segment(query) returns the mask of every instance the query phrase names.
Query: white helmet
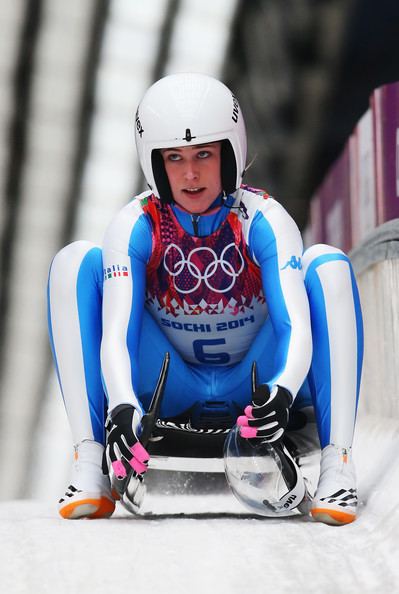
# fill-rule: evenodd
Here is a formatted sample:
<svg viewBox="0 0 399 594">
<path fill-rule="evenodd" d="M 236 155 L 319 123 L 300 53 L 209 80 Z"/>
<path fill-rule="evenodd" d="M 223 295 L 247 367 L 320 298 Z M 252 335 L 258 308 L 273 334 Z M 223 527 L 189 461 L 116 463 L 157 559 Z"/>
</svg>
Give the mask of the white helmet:
<svg viewBox="0 0 399 594">
<path fill-rule="evenodd" d="M 222 188 L 227 194 L 231 194 L 240 186 L 245 169 L 246 159 L 246 133 L 244 120 L 237 100 L 230 90 L 221 82 L 207 75 L 192 73 L 180 73 L 167 76 L 154 83 L 147 91 L 137 109 L 135 125 L 136 145 L 142 169 L 148 184 L 152 191 L 165 202 L 172 202 L 172 197 L 161 154 L 157 149 L 197 145 L 222 140 L 221 165 Z"/>
</svg>

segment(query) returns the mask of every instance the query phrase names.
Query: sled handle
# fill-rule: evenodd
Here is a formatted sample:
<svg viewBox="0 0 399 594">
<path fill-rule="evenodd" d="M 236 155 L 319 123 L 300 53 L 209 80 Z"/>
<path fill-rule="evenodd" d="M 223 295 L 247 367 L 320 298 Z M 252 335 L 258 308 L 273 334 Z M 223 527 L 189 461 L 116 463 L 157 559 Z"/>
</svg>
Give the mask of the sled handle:
<svg viewBox="0 0 399 594">
<path fill-rule="evenodd" d="M 256 361 L 254 361 L 252 365 L 251 374 L 251 381 L 252 393 L 253 395 L 255 391 L 257 386 L 257 376 Z"/>
<path fill-rule="evenodd" d="M 142 422 L 142 432 L 140 437 L 140 441 L 144 447 L 146 447 L 156 423 L 159 417 L 159 413 L 170 364 L 170 356 L 169 352 L 166 352 L 163 361 L 158 379 L 148 411 L 143 417 Z"/>
</svg>

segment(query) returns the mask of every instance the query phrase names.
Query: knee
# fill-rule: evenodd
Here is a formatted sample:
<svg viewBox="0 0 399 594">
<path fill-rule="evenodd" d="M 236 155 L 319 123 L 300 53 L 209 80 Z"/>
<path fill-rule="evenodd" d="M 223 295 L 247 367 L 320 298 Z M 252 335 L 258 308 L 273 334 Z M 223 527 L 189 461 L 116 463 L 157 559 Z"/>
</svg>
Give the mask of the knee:
<svg viewBox="0 0 399 594">
<path fill-rule="evenodd" d="M 315 268 L 323 264 L 340 260 L 342 261 L 350 262 L 348 257 L 341 249 L 325 244 L 315 244 L 306 249 L 303 255 L 302 259 L 303 273 L 305 278 L 310 268 Z"/>
<path fill-rule="evenodd" d="M 308 248 L 304 253 L 302 261 L 303 265 L 303 272 L 306 284 L 308 288 L 312 283 L 313 278 L 322 276 L 324 289 L 327 286 L 336 293 L 340 292 L 342 287 L 347 287 L 348 272 L 351 275 L 351 265 L 348 256 L 341 250 L 332 246 L 324 244 L 315 244 Z"/>
<path fill-rule="evenodd" d="M 101 249 L 90 241 L 78 240 L 66 246 L 59 251 L 54 258 L 51 264 L 49 275 L 49 282 L 55 283 L 59 286 L 70 286 L 70 283 L 76 280 L 83 263 L 88 261 L 94 269 L 100 267 L 102 271 L 102 262 Z"/>
</svg>

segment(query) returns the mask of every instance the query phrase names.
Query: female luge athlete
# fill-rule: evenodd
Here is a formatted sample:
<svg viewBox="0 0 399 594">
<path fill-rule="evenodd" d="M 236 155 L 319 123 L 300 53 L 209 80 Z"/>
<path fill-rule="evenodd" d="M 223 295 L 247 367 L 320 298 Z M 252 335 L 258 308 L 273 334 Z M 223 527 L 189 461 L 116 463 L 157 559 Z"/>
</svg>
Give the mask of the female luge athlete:
<svg viewBox="0 0 399 594">
<path fill-rule="evenodd" d="M 290 410 L 314 403 L 322 453 L 320 481 L 312 505 L 313 518 L 329 523 L 347 523 L 355 520 L 357 503 L 355 474 L 351 450 L 360 380 L 363 347 L 361 314 L 357 288 L 349 260 L 340 250 L 324 245 L 315 245 L 304 251 L 298 227 L 282 206 L 264 191 L 241 185 L 246 163 L 246 135 L 244 121 L 237 99 L 222 82 L 201 74 L 178 74 L 165 77 L 150 87 L 136 111 L 135 127 L 137 150 L 150 189 L 135 198 L 116 215 L 108 228 L 101 249 L 86 241 L 77 241 L 59 252 L 52 263 L 49 278 L 49 330 L 57 370 L 75 445 L 75 458 L 71 483 L 58 506 L 63 518 L 110 517 L 115 506 L 108 476 L 102 475 L 101 462 L 106 445 L 106 463 L 113 483 L 126 477 L 126 464 L 134 470 L 137 497 L 150 456 L 140 442 L 141 417 L 148 407 L 165 352 L 170 352 L 170 368 L 160 413 L 161 419 L 186 418 L 193 427 L 232 426 L 238 421 L 243 439 L 279 440 L 287 427 Z M 259 384 L 251 402 L 251 365 L 256 361 Z"/>
</svg>

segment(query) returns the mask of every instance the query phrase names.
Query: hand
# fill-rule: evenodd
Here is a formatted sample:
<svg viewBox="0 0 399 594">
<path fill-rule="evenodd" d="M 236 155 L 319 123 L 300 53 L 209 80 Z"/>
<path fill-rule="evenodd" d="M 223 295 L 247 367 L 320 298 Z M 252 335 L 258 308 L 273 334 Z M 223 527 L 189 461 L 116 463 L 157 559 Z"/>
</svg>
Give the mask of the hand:
<svg viewBox="0 0 399 594">
<path fill-rule="evenodd" d="M 237 418 L 237 424 L 240 428 L 240 435 L 244 438 L 261 438 L 268 442 L 274 442 L 281 438 L 287 426 L 289 417 L 289 409 L 293 401 L 292 396 L 288 390 L 280 386 L 275 385 L 270 393 L 268 385 L 262 384 L 255 389 L 252 399 L 252 404 L 247 406 L 244 411 L 245 414 Z"/>
<path fill-rule="evenodd" d="M 116 407 L 109 414 L 105 425 L 107 432 L 106 446 L 103 458 L 103 472 L 110 475 L 111 487 L 116 490 L 124 503 L 125 498 L 138 508 L 144 494 L 143 475 L 147 470 L 148 462 L 150 456 L 139 440 L 139 435 L 141 426 L 139 413 L 132 405 L 124 404 Z"/>
</svg>

